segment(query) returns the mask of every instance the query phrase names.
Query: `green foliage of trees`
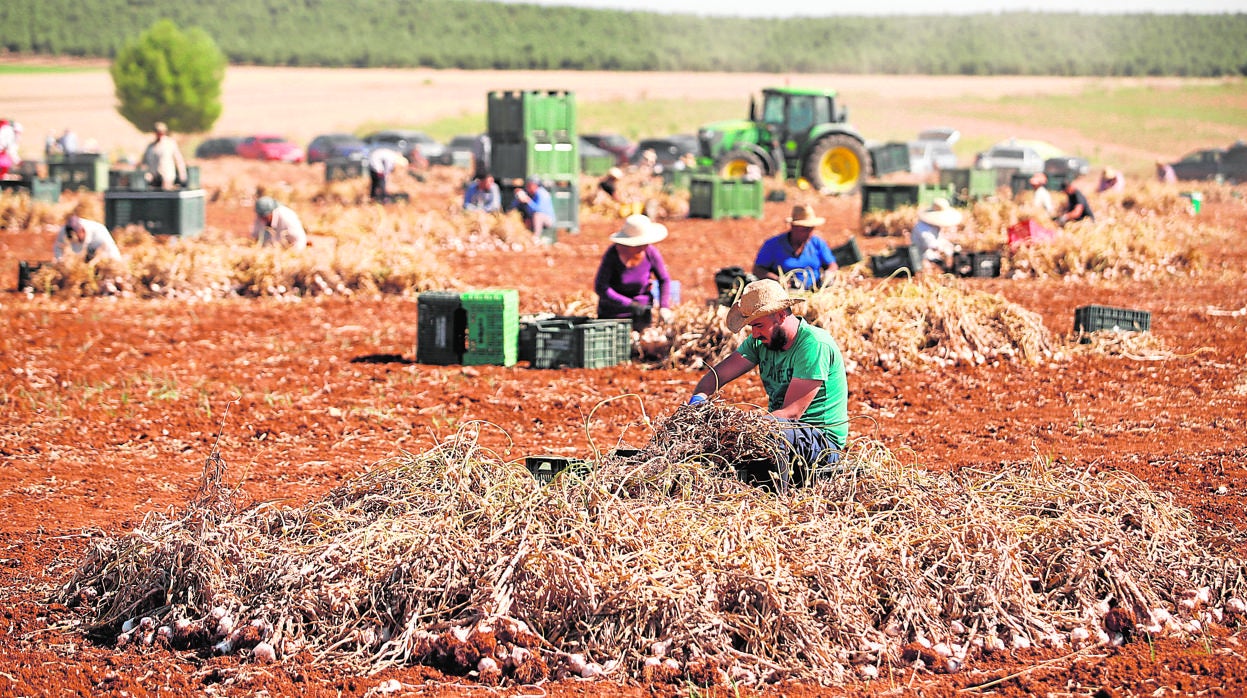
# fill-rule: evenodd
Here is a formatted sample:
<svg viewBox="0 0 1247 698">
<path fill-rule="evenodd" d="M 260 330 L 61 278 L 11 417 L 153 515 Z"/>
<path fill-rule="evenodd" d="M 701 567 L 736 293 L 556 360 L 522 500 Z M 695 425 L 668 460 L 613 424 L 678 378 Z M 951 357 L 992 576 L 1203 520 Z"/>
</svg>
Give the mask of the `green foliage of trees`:
<svg viewBox="0 0 1247 698">
<path fill-rule="evenodd" d="M 756 19 L 679 15 L 510 4 L 475 0 L 217 0 L 210 6 L 176 0 L 33 0 L 0 1 L 0 47 L 10 51 L 110 57 L 143 28 L 164 17 L 184 26 L 201 26 L 216 39 L 232 64 L 508 69 L 654 70 L 999 75 L 1216 76 L 1247 75 L 1247 13 L 1208 15 L 1137 14 L 1120 15 L 1020 12 L 963 16 L 923 16 Z"/>
<path fill-rule="evenodd" d="M 149 130 L 156 121 L 165 121 L 173 131 L 191 133 L 208 131 L 222 113 L 221 92 L 226 64 L 225 56 L 206 32 L 195 27 L 183 32 L 171 20 L 159 20 L 134 40 L 125 44 L 117 54 L 110 69 L 119 103 L 118 112 L 141 131 Z"/>
</svg>

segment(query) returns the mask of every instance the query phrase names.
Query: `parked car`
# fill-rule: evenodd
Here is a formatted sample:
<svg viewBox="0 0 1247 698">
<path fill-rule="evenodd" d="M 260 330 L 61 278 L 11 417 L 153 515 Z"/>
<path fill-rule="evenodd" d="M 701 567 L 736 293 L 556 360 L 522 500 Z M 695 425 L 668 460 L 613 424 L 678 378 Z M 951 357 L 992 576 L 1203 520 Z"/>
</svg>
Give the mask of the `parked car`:
<svg viewBox="0 0 1247 698">
<path fill-rule="evenodd" d="M 580 136 L 586 141 L 596 147 L 614 154 L 616 161 L 616 165 L 624 165 L 628 163 L 636 148 L 636 144 L 626 137 L 619 134 L 600 133 L 596 134 L 587 134 Z"/>
<path fill-rule="evenodd" d="M 669 167 L 680 161 L 686 155 L 691 154 L 696 156 L 699 148 L 699 143 L 695 135 L 678 134 L 669 137 L 644 139 L 638 142 L 629 161 L 632 164 L 639 164 L 642 160 L 645 150 L 653 150 L 657 157 L 657 165 L 664 167 Z"/>
<path fill-rule="evenodd" d="M 305 153 L 301 147 L 282 136 L 270 134 L 257 134 L 246 138 L 238 145 L 237 152 L 240 157 L 268 161 L 303 162 Z"/>
<path fill-rule="evenodd" d="M 1041 172 L 1044 166 L 1044 159 L 1034 147 L 1013 141 L 999 143 L 993 146 L 988 150 L 977 154 L 974 165 L 975 169 L 1013 169 L 1020 173 L 1031 174 Z"/>
<path fill-rule="evenodd" d="M 445 146 L 423 132 L 411 130 L 393 129 L 370 133 L 362 139 L 371 148 L 382 146 L 396 150 L 413 163 L 425 161 L 431 164 L 451 165 L 450 155 Z"/>
<path fill-rule="evenodd" d="M 1079 177 L 1087 174 L 1090 170 L 1090 164 L 1087 159 L 1075 156 L 1050 157 L 1044 161 L 1043 171 L 1049 178 L 1061 178 L 1065 179 Z"/>
<path fill-rule="evenodd" d="M 238 146 L 243 142 L 243 137 L 212 137 L 204 140 L 197 146 L 194 154 L 195 158 L 205 159 L 228 156 L 237 156 Z"/>
<path fill-rule="evenodd" d="M 1228 182 L 1234 184 L 1247 181 L 1247 142 L 1240 141 L 1227 148 L 1212 148 L 1193 151 L 1171 165 L 1178 180 L 1208 180 Z"/>
<path fill-rule="evenodd" d="M 350 134 L 335 133 L 317 136 L 310 142 L 306 150 L 306 159 L 308 163 L 314 163 L 332 159 L 363 159 L 369 151 L 369 146 L 361 139 Z"/>
<path fill-rule="evenodd" d="M 924 174 L 937 170 L 957 168 L 957 157 L 951 148 L 960 138 L 959 130 L 949 127 L 934 127 L 919 132 L 917 139 L 909 142 L 909 171 L 916 174 Z"/>
<path fill-rule="evenodd" d="M 467 168 L 473 167 L 474 161 L 474 149 L 479 139 L 479 135 L 459 135 L 452 138 L 446 146 L 446 164 L 450 164 L 458 167 Z"/>
</svg>

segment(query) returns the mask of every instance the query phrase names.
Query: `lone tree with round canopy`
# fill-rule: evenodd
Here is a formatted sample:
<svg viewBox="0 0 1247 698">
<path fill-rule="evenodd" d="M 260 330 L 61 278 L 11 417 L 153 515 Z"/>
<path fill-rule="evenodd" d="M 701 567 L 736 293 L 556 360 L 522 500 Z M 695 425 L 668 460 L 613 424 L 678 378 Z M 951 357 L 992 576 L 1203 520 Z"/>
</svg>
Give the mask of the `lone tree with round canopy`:
<svg viewBox="0 0 1247 698">
<path fill-rule="evenodd" d="M 119 51 L 110 68 L 118 101 L 118 111 L 123 117 L 142 131 L 148 131 L 156 121 L 163 121 L 174 131 L 194 133 L 208 131 L 222 113 L 221 90 L 227 60 L 211 36 L 195 26 L 183 32 L 171 20 L 160 20 Z"/>
</svg>

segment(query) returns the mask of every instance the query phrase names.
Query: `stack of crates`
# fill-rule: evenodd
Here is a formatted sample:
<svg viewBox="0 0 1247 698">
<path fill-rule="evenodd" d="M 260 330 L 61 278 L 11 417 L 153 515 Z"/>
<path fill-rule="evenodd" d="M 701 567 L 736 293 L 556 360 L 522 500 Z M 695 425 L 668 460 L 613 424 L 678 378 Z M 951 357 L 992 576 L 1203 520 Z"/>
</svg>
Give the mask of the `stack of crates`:
<svg viewBox="0 0 1247 698">
<path fill-rule="evenodd" d="M 993 196 L 996 192 L 998 174 L 996 170 L 988 170 L 969 168 L 951 168 L 940 171 L 940 185 L 945 186 L 951 186 L 956 197 L 956 205 L 964 207 L 977 200 Z"/>
<path fill-rule="evenodd" d="M 466 342 L 467 320 L 459 292 L 431 291 L 420 293 L 417 298 L 418 328 L 417 336 L 416 359 L 418 363 L 436 365 L 450 365 L 462 363 Z"/>
<path fill-rule="evenodd" d="M 706 218 L 717 220 L 724 218 L 762 218 L 764 197 L 763 182 L 759 180 L 733 179 L 724 179 L 714 175 L 692 175 L 689 181 L 690 200 L 688 217 L 693 218 Z"/>
<path fill-rule="evenodd" d="M 579 180 L 581 169 L 579 154 L 576 109 L 574 94 L 568 91 L 530 91 L 493 91 L 488 94 L 487 115 L 487 130 L 491 143 L 491 169 L 504 192 L 504 206 L 510 206 L 513 201 L 513 189 L 529 177 L 539 177 L 553 197 L 556 217 L 555 229 L 579 232 Z"/>
<path fill-rule="evenodd" d="M 59 202 L 63 187 L 58 179 L 31 178 L 0 180 L 0 190 L 5 190 L 18 192 L 26 190 L 32 201 L 51 203 Z"/>
<path fill-rule="evenodd" d="M 518 360 L 519 308 L 518 290 L 512 289 L 489 289 L 477 291 L 470 291 L 460 294 L 460 301 L 464 309 L 467 329 L 465 347 L 462 363 L 466 365 L 490 365 L 513 366 Z"/>
</svg>

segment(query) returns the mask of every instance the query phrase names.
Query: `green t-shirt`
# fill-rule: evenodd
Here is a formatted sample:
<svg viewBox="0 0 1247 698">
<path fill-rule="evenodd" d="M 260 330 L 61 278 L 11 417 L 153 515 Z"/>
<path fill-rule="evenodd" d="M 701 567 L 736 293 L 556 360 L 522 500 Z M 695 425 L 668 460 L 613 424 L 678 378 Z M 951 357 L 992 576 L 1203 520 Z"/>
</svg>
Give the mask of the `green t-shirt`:
<svg viewBox="0 0 1247 698">
<path fill-rule="evenodd" d="M 795 378 L 821 381 L 822 385 L 814 399 L 801 418 L 802 422 L 818 427 L 842 449 L 846 444 L 848 431 L 847 400 L 847 383 L 844 361 L 839 347 L 828 332 L 801 319 L 795 340 L 789 349 L 782 351 L 771 350 L 751 335 L 741 343 L 737 350 L 744 358 L 757 365 L 764 389 L 768 397 L 768 411 L 774 411 L 783 406 L 789 383 Z"/>
</svg>

